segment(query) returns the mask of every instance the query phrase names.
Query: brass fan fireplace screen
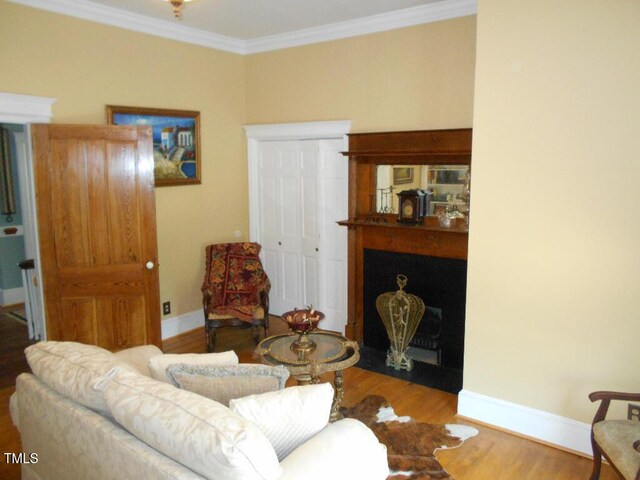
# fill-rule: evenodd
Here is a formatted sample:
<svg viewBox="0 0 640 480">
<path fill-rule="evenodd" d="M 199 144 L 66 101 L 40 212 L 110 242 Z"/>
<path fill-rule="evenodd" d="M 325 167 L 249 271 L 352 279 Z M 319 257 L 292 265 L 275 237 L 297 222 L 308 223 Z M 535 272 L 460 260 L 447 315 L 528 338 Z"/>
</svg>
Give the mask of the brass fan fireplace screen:
<svg viewBox="0 0 640 480">
<path fill-rule="evenodd" d="M 387 353 L 386 366 L 392 366 L 397 370 L 404 369 L 411 371 L 413 367 L 413 361 L 407 354 L 409 344 L 415 334 L 425 311 L 425 304 L 419 297 L 407 293 L 403 290 L 408 280 L 405 275 L 397 275 L 398 291 L 383 293 L 376 298 L 376 307 L 386 329 L 390 342 L 390 347 Z"/>
</svg>

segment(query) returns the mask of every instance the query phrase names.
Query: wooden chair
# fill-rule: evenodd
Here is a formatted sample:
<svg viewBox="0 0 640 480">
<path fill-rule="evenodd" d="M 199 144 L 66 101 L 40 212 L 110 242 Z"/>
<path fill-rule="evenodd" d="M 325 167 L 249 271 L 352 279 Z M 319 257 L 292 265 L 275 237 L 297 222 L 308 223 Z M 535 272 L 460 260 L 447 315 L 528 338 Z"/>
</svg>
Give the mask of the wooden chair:
<svg viewBox="0 0 640 480">
<path fill-rule="evenodd" d="M 628 401 L 640 401 L 640 394 L 604 391 L 590 393 L 589 398 L 592 402 L 597 401 L 601 402 L 593 420 L 591 432 L 591 439 L 594 463 L 591 480 L 598 480 L 600 475 L 602 457 L 603 455 L 621 479 L 630 480 L 640 480 L 640 422 L 631 420 L 605 420 L 611 400 Z"/>
<path fill-rule="evenodd" d="M 254 341 L 258 343 L 260 336 L 260 327 L 264 328 L 264 335 L 268 337 L 269 321 L 269 299 L 270 283 L 259 257 L 261 246 L 253 242 L 213 244 L 206 247 L 206 269 L 202 289 L 207 353 L 215 351 L 216 329 L 223 327 L 231 327 L 252 328 Z"/>
</svg>

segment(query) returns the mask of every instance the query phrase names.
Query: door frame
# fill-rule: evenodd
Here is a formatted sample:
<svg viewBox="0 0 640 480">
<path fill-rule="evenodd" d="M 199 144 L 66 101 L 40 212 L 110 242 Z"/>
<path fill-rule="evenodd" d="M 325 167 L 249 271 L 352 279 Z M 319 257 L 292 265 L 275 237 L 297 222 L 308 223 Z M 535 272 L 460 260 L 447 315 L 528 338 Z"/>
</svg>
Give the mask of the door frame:
<svg viewBox="0 0 640 480">
<path fill-rule="evenodd" d="M 250 240 L 259 243 L 263 240 L 260 233 L 261 217 L 259 186 L 259 159 L 261 146 L 273 142 L 300 141 L 308 140 L 321 141 L 339 141 L 343 152 L 348 150 L 348 134 L 351 128 L 351 120 L 342 120 L 340 121 L 308 122 L 298 123 L 250 125 L 244 126 L 247 137 L 248 166 Z M 348 188 L 345 188 L 344 199 L 345 211 L 348 211 Z M 345 268 L 343 283 L 348 289 L 348 268 Z M 345 304 L 345 323 L 342 327 L 343 333 L 347 322 L 346 316 L 347 310 Z M 345 267 L 348 267 L 348 258 L 345 258 Z M 348 183 L 348 177 L 344 181 Z M 344 159 L 346 168 L 346 159 Z"/>
<path fill-rule="evenodd" d="M 24 129 L 20 143 L 27 146 L 22 151 L 24 157 L 24 168 L 19 165 L 18 171 L 21 193 L 21 202 L 27 202 L 21 206 L 25 211 L 23 222 L 25 245 L 27 255 L 32 256 L 35 266 L 35 274 L 37 279 L 41 279 L 41 265 L 40 261 L 35 196 L 34 174 L 30 130 L 30 123 L 51 123 L 52 117 L 52 106 L 57 100 L 53 98 L 25 95 L 0 92 L 0 122 L 23 125 Z M 42 318 L 42 340 L 46 340 L 46 321 L 44 307 L 44 300 L 42 288 L 37 288 L 39 298 L 35 303 L 39 311 L 31 313 Z"/>
<path fill-rule="evenodd" d="M 328 121 L 293 123 L 244 125 L 247 138 L 248 172 L 249 208 L 250 240 L 259 242 L 259 230 L 260 220 L 259 216 L 258 173 L 259 142 L 272 141 L 303 140 L 328 140 L 339 139 L 343 141 L 344 150 L 348 151 L 348 134 L 351 129 L 351 120 L 340 120 L 338 121 Z"/>
</svg>

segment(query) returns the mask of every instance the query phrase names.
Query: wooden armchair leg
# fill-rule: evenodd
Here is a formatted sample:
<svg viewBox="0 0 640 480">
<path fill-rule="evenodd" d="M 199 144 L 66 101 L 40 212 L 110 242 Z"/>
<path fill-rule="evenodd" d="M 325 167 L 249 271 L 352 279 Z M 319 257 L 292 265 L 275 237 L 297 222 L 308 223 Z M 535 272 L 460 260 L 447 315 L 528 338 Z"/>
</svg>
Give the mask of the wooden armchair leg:
<svg viewBox="0 0 640 480">
<path fill-rule="evenodd" d="M 206 349 L 207 353 L 211 353 L 215 351 L 216 333 L 216 328 L 207 324 L 205 327 L 206 343 Z"/>
<path fill-rule="evenodd" d="M 260 340 L 260 329 L 259 325 L 252 325 L 252 333 L 253 339 L 257 346 Z"/>
<path fill-rule="evenodd" d="M 589 480 L 598 480 L 600 476 L 602 460 L 602 456 L 597 446 L 593 444 L 592 440 L 593 452 L 593 467 L 592 474 Z"/>
</svg>

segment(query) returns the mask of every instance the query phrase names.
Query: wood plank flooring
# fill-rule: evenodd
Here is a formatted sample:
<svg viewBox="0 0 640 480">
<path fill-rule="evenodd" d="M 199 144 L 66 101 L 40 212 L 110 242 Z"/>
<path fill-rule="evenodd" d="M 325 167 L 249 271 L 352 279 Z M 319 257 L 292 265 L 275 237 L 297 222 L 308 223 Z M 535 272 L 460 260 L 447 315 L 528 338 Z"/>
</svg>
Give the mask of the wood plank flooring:
<svg viewBox="0 0 640 480">
<path fill-rule="evenodd" d="M 23 353 L 25 348 L 33 342 L 28 339 L 28 332 L 27 325 L 8 313 L 14 310 L 11 308 L 0 309 L 0 389 L 6 388 L 15 384 L 15 378 L 19 373 L 30 370 Z"/>
<path fill-rule="evenodd" d="M 345 395 L 343 405 L 353 405 L 369 394 L 380 394 L 390 402 L 398 415 L 408 415 L 419 421 L 434 423 L 461 423 L 473 426 L 479 430 L 480 434 L 456 449 L 438 452 L 437 458 L 451 475 L 457 480 L 571 480 L 588 479 L 591 471 L 591 460 L 456 417 L 457 396 L 437 390 L 357 368 L 350 368 L 345 371 L 344 378 Z M 0 389 L 0 452 L 20 452 L 19 434 L 9 418 L 9 398 L 15 387 Z M 237 352 L 242 362 L 255 362 L 252 356 L 254 346 L 250 330 L 222 329 L 218 335 L 218 351 L 233 349 Z M 204 329 L 198 329 L 164 341 L 163 350 L 171 353 L 204 352 Z M 20 479 L 19 467 L 5 464 L 3 455 L 0 459 L 0 478 L 7 480 Z M 286 331 L 286 325 L 278 319 L 273 318 L 270 334 L 275 334 Z M 615 476 L 609 467 L 605 465 L 600 480 L 616 480 Z M 324 380 L 330 381 L 332 376 L 328 375 Z"/>
</svg>

